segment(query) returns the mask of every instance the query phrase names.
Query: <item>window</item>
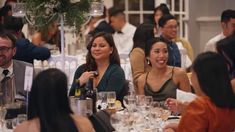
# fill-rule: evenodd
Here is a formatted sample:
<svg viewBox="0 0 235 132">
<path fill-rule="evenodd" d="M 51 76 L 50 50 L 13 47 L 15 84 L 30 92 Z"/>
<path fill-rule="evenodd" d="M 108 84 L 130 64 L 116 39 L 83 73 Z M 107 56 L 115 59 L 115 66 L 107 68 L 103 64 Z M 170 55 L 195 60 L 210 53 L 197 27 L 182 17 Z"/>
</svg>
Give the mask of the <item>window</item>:
<svg viewBox="0 0 235 132">
<path fill-rule="evenodd" d="M 153 12 L 153 11 L 156 6 L 154 5 L 158 5 L 159 0 L 113 0 L 113 5 L 120 8 L 125 9 L 125 13 L 126 15 L 127 21 L 136 26 L 137 26 L 141 23 L 149 21 L 149 19 L 151 19 Z M 188 38 L 188 26 L 187 22 L 188 18 L 188 0 L 162 0 L 160 1 L 166 3 L 169 7 L 172 14 L 175 15 L 179 23 L 179 33 L 180 37 L 183 37 Z"/>
</svg>

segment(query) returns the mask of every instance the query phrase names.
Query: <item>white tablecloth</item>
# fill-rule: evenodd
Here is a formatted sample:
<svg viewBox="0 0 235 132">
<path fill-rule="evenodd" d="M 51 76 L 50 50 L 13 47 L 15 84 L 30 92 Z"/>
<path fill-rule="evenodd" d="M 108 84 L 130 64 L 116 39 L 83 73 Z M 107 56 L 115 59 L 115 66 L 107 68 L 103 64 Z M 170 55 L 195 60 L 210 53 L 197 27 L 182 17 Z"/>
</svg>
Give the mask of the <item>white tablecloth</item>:
<svg viewBox="0 0 235 132">
<path fill-rule="evenodd" d="M 79 66 L 85 63 L 85 55 L 84 54 L 73 56 L 66 55 L 64 58 L 64 61 L 62 55 L 52 55 L 50 59 L 47 61 L 39 61 L 35 60 L 34 62 L 34 66 L 35 72 L 36 74 L 43 70 L 50 68 L 56 68 L 60 69 L 65 72 L 67 76 L 69 81 L 69 85 L 71 85 L 73 80 L 74 74 L 78 66 Z M 132 81 L 132 77 L 131 68 L 130 64 L 129 59 L 121 59 L 121 66 L 123 69 L 124 70 L 126 79 Z M 63 68 L 63 61 L 65 66 Z"/>
</svg>

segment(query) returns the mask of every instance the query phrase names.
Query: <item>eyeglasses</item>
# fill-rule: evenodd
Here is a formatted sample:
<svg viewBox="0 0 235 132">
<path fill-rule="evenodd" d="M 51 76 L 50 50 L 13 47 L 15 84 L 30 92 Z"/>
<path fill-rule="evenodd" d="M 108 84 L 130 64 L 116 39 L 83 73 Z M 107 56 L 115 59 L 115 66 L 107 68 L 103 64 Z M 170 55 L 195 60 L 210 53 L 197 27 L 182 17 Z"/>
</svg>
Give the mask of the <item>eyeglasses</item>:
<svg viewBox="0 0 235 132">
<path fill-rule="evenodd" d="M 14 47 L 7 47 L 3 46 L 1 47 L 0 48 L 0 52 L 5 53 L 6 53 L 11 49 Z"/>
<path fill-rule="evenodd" d="M 172 25 L 170 26 L 165 26 L 165 28 L 172 30 L 174 29 L 178 29 L 178 25 Z"/>
</svg>

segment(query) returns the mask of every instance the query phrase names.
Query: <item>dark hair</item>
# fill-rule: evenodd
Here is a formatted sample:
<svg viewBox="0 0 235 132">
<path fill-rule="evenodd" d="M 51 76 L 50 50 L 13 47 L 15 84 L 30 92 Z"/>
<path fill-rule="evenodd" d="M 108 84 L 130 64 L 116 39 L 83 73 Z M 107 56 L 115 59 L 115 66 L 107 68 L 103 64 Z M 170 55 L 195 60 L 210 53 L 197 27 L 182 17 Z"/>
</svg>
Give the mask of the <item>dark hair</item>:
<svg viewBox="0 0 235 132">
<path fill-rule="evenodd" d="M 100 32 L 96 34 L 92 39 L 87 46 L 88 54 L 87 52 L 86 61 L 86 67 L 89 69 L 85 69 L 89 71 L 93 70 L 97 70 L 97 66 L 95 62 L 95 59 L 92 57 L 91 52 L 91 48 L 93 43 L 95 39 L 99 37 L 103 37 L 107 42 L 109 45 L 109 46 L 113 48 L 113 52 L 111 54 L 109 60 L 111 65 L 112 64 L 118 64 L 120 67 L 120 58 L 116 47 L 112 36 L 111 34 L 104 32 Z"/>
<path fill-rule="evenodd" d="M 176 21 L 176 19 L 173 15 L 169 14 L 165 14 L 167 15 L 164 15 L 160 18 L 158 23 L 160 27 L 164 27 L 164 26 L 167 22 L 168 21 L 172 19 L 175 19 Z"/>
<path fill-rule="evenodd" d="M 154 15 L 158 10 L 162 12 L 163 15 L 170 14 L 170 13 L 169 9 L 165 3 L 162 3 L 154 9 Z"/>
<path fill-rule="evenodd" d="M 235 45 L 235 31 L 233 34 L 217 42 L 216 46 L 217 52 L 221 54 L 226 59 L 227 63 L 228 65 L 229 63 L 229 71 L 232 75 L 233 73 L 233 72 L 235 69 L 235 51 L 234 53 Z"/>
<path fill-rule="evenodd" d="M 61 71 L 60 70 L 55 68 L 51 68 L 46 70 L 39 73 L 33 81 L 32 88 L 29 96 L 28 117 L 29 120 L 38 117 L 40 122 L 40 131 L 43 132 L 58 131 L 56 132 L 69 131 L 76 131 L 71 129 L 69 126 L 71 126 L 71 123 L 76 127 L 71 116 L 69 115 L 73 113 L 70 107 L 68 98 L 67 93 L 67 78 L 65 74 Z"/>
<path fill-rule="evenodd" d="M 156 37 L 151 39 L 147 42 L 147 45 L 145 51 L 145 56 L 149 56 L 150 55 L 150 51 L 151 51 L 153 45 L 158 42 L 162 42 L 166 44 L 167 45 L 166 41 L 160 37 Z"/>
<path fill-rule="evenodd" d="M 193 71 L 196 73 L 201 90 L 208 96 L 209 96 L 212 101 L 217 107 L 230 108 L 235 108 L 235 96 L 233 92 L 230 80 L 228 75 L 228 71 L 225 59 L 219 54 L 214 52 L 206 52 L 198 55 L 194 61 L 192 67 Z"/>
<path fill-rule="evenodd" d="M 116 7 L 112 7 L 108 9 L 108 13 L 109 17 L 115 16 L 120 14 L 124 15 L 124 9 L 123 9 Z"/>
<path fill-rule="evenodd" d="M 16 47 L 16 39 L 12 34 L 8 32 L 3 29 L 1 29 L 0 33 L 0 37 L 6 39 L 10 40 L 12 43 L 12 47 Z"/>
<path fill-rule="evenodd" d="M 4 16 L 3 17 L 7 16 L 8 12 L 12 10 L 12 7 L 11 6 L 6 4 L 6 5 L 1 8 L 0 11 L 0 16 Z"/>
<path fill-rule="evenodd" d="M 154 38 L 154 25 L 150 24 L 148 24 L 142 23 L 144 24 L 140 24 L 137 28 L 134 34 L 133 39 L 133 47 L 132 49 L 139 47 L 140 48 L 144 50 L 145 50 L 146 44 L 147 46 L 147 41 L 151 39 L 152 38 Z"/>
<path fill-rule="evenodd" d="M 223 22 L 228 23 L 226 22 L 230 21 L 231 18 L 234 18 L 235 20 L 235 10 L 227 9 L 228 10 L 224 10 L 221 15 L 221 22 Z"/>
<path fill-rule="evenodd" d="M 4 19 L 4 27 L 6 30 L 21 31 L 23 27 L 24 23 L 23 24 L 23 19 L 21 18 L 10 16 L 6 16 Z"/>
</svg>

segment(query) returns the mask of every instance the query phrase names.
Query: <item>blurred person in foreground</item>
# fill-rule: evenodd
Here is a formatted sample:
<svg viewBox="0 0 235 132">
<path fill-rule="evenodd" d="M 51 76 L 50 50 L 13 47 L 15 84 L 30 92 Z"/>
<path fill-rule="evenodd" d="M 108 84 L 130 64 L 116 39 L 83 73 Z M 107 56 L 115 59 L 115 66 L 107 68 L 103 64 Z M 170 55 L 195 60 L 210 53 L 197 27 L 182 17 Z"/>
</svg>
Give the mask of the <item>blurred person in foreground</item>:
<svg viewBox="0 0 235 132">
<path fill-rule="evenodd" d="M 65 74 L 61 71 L 53 68 L 43 71 L 37 75 L 33 82 L 32 88 L 29 97 L 28 116 L 28 120 L 19 125 L 15 128 L 14 132 L 79 132 L 95 132 L 91 124 L 87 118 L 79 116 L 74 115 L 70 107 L 69 100 L 67 93 L 67 78 Z"/>
<path fill-rule="evenodd" d="M 201 132 L 205 131 L 212 132 L 218 131 L 218 132 L 222 131 L 233 132 L 235 129 L 234 121 L 235 122 L 235 106 L 235 95 L 233 92 L 228 73 L 227 65 L 225 60 L 223 56 L 219 54 L 211 52 L 206 52 L 199 55 L 198 56 L 193 63 L 192 68 L 192 74 L 191 78 L 192 84 L 198 97 L 188 105 L 183 113 L 181 118 L 179 124 L 175 123 L 168 124 L 164 129 L 165 132 L 176 131 L 180 131 L 185 132 L 190 131 Z"/>
</svg>

